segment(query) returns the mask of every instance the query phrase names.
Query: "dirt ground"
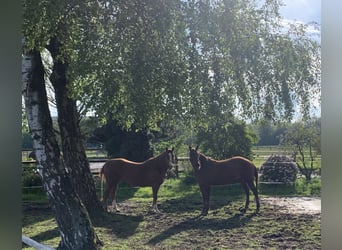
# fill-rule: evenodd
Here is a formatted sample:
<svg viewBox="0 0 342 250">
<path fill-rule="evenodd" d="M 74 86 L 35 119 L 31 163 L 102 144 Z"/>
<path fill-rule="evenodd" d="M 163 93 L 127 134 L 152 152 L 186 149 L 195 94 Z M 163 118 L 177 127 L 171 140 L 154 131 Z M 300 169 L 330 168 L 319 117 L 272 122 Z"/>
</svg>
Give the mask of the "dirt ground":
<svg viewBox="0 0 342 250">
<path fill-rule="evenodd" d="M 278 211 L 282 213 L 301 214 L 313 214 L 311 215 L 320 214 L 321 212 L 321 198 L 319 197 L 268 197 L 266 198 L 261 198 L 262 202 L 266 203 L 271 206 L 278 209 Z"/>
<path fill-rule="evenodd" d="M 237 216 L 238 208 L 244 202 L 222 202 L 218 200 L 213 200 L 209 215 L 205 217 L 197 217 L 202 205 L 201 201 L 175 200 L 166 201 L 160 204 L 161 213 L 149 213 L 150 202 L 125 201 L 118 204 L 121 211 L 117 213 L 111 213 L 95 222 L 98 235 L 104 243 L 103 250 L 123 249 L 260 249 L 321 249 L 320 221 L 321 217 L 321 197 L 261 197 L 261 214 L 253 214 L 253 203 L 251 210 L 242 216 Z M 54 246 L 58 241 L 58 234 L 56 227 L 50 228 L 53 215 L 51 209 L 33 204 L 24 207 L 23 234 L 41 243 Z M 31 222 L 41 220 L 40 225 L 49 225 L 38 230 L 36 225 Z M 47 218 L 42 217 L 45 213 Z"/>
<path fill-rule="evenodd" d="M 321 197 L 265 197 L 260 199 L 261 204 L 267 205 L 275 210 L 280 213 L 291 214 L 299 214 L 316 215 L 320 215 L 321 211 Z M 136 209 L 138 205 L 133 202 L 124 202 L 120 204 L 121 209 L 127 212 L 132 212 Z"/>
</svg>

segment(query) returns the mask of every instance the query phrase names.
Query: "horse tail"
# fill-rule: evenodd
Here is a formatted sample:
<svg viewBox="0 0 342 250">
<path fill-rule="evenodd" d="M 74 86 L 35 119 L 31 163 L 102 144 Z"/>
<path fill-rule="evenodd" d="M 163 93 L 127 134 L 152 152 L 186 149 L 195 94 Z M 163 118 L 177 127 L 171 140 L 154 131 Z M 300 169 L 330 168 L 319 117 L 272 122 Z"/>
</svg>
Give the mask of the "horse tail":
<svg viewBox="0 0 342 250">
<path fill-rule="evenodd" d="M 106 166 L 107 162 L 106 162 L 101 169 L 99 173 L 99 175 L 101 182 L 101 196 L 100 196 L 102 199 L 103 195 L 103 185 L 104 187 L 103 182 L 105 181 L 105 177 L 103 173 L 104 167 Z"/>
</svg>

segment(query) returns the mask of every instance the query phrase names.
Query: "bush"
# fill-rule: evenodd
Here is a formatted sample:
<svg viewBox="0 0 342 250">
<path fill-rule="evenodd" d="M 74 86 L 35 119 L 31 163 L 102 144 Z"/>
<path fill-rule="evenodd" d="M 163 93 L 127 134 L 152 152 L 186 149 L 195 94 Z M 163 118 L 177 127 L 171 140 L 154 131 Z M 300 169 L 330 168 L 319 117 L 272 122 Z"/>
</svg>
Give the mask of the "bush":
<svg viewBox="0 0 342 250">
<path fill-rule="evenodd" d="M 263 163 L 260 169 L 259 173 L 261 174 L 260 179 L 261 182 L 273 182 L 292 183 L 296 181 L 298 170 L 297 164 L 291 159 L 289 157 L 280 155 L 272 155 Z"/>
<path fill-rule="evenodd" d="M 42 185 L 42 181 L 41 177 L 37 171 L 35 164 L 31 164 L 29 165 L 24 167 L 22 173 L 22 187 L 29 187 L 36 186 L 40 186 Z"/>
<path fill-rule="evenodd" d="M 255 141 L 256 136 L 253 132 L 249 130 L 245 123 L 245 122 L 239 120 L 232 117 L 224 118 L 216 120 L 211 123 L 209 123 L 208 127 L 203 127 L 199 128 L 196 135 L 197 141 L 200 146 L 200 150 L 205 154 L 213 158 L 218 159 L 226 159 L 237 155 L 245 157 L 251 159 L 253 155 L 252 152 L 252 146 Z"/>
</svg>

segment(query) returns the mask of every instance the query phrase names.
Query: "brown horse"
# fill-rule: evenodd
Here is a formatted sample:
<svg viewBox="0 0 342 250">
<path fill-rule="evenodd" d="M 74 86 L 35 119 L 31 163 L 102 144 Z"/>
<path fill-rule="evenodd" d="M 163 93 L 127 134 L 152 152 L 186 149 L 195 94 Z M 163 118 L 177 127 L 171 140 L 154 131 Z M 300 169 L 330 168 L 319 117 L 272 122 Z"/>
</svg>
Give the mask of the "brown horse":
<svg viewBox="0 0 342 250">
<path fill-rule="evenodd" d="M 116 193 L 120 181 L 123 181 L 132 186 L 142 187 L 151 186 L 153 193 L 153 201 L 152 210 L 158 213 L 157 202 L 157 194 L 161 184 L 163 183 L 167 170 L 172 168 L 175 163 L 175 159 L 174 148 L 170 149 L 167 149 L 157 156 L 140 163 L 135 162 L 122 158 L 118 158 L 109 160 L 105 163 L 100 172 L 100 178 L 104 177 L 107 184 L 103 197 L 103 205 L 105 210 L 107 210 L 107 200 L 110 194 L 112 195 L 113 199 L 112 204 L 117 211 L 118 211 L 116 203 Z"/>
<path fill-rule="evenodd" d="M 255 197 L 256 203 L 256 212 L 258 213 L 260 206 L 257 188 L 258 182 L 258 174 L 257 169 L 252 162 L 245 158 L 238 156 L 223 160 L 215 160 L 205 156 L 198 151 L 198 146 L 194 149 L 189 146 L 189 151 L 190 161 L 194 169 L 196 181 L 198 182 L 202 194 L 203 202 L 203 206 L 202 215 L 207 215 L 209 208 L 210 186 L 213 185 L 223 185 L 236 183 L 240 183 L 245 191 L 246 195 L 246 200 L 245 207 L 241 209 L 241 213 L 245 213 L 249 205 L 249 190 L 251 189 Z M 253 184 L 255 179 L 256 185 Z"/>
</svg>

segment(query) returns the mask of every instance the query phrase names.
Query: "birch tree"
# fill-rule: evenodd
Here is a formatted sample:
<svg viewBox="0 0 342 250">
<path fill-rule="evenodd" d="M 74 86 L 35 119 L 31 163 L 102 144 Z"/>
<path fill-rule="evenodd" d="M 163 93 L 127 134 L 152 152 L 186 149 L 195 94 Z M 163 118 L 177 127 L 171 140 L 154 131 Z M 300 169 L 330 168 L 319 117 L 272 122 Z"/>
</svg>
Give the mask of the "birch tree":
<svg viewBox="0 0 342 250">
<path fill-rule="evenodd" d="M 45 74 L 44 69 L 39 51 L 31 50 L 24 53 L 22 66 L 23 84 L 22 90 L 25 101 L 25 106 L 29 128 L 33 141 L 33 146 L 36 155 L 37 165 L 42 176 L 44 188 L 55 212 L 56 220 L 60 231 L 61 239 L 58 249 L 97 249 L 99 244 L 86 208 L 82 203 L 73 186 L 67 168 L 64 164 L 53 128 L 48 103 L 45 85 Z"/>
<path fill-rule="evenodd" d="M 26 0 L 24 6 L 24 18 L 23 31 L 26 41 L 26 48 L 35 50 L 40 52 L 46 49 L 50 52 L 53 63 L 51 74 L 45 76 L 49 76 L 54 90 L 58 115 L 58 121 L 61 138 L 61 148 L 65 165 L 68 169 L 71 180 L 74 188 L 91 215 L 94 216 L 102 212 L 102 206 L 96 194 L 94 182 L 90 170 L 80 129 L 80 115 L 76 104 L 76 100 L 71 96 L 70 89 L 72 79 L 69 67 L 76 51 L 72 50 L 75 43 L 80 44 L 80 39 L 90 23 L 86 22 L 91 16 L 91 12 L 96 10 L 98 6 L 97 2 L 88 1 L 60 1 L 56 3 L 48 1 L 34 1 Z"/>
</svg>

